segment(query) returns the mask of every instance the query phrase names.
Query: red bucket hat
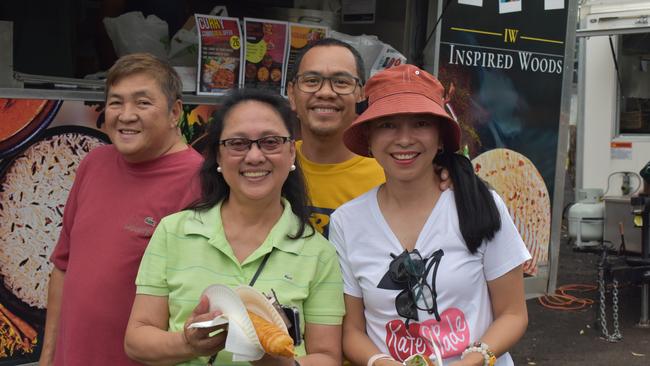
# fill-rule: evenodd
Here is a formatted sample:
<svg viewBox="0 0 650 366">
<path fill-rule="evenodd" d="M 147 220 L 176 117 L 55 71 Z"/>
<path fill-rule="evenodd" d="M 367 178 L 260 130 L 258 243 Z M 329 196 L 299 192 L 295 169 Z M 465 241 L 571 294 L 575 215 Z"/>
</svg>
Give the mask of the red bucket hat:
<svg viewBox="0 0 650 366">
<path fill-rule="evenodd" d="M 368 98 L 368 108 L 344 131 L 343 140 L 347 148 L 358 155 L 369 156 L 367 128 L 367 122 L 383 117 L 404 114 L 426 114 L 438 117 L 440 134 L 445 150 L 455 152 L 460 149 L 460 139 L 461 131 L 457 122 L 448 115 L 444 108 L 444 89 L 441 83 L 431 74 L 413 65 L 404 64 L 381 71 L 369 79 L 365 87 L 365 93 Z"/>
</svg>

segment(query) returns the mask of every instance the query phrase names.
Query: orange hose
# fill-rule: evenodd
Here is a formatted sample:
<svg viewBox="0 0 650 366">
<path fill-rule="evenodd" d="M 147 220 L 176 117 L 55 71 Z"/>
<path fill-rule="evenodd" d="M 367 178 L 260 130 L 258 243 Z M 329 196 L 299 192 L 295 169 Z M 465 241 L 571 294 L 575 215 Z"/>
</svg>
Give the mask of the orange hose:
<svg viewBox="0 0 650 366">
<path fill-rule="evenodd" d="M 570 284 L 559 287 L 554 294 L 543 296 L 538 298 L 538 301 L 543 307 L 556 310 L 581 310 L 593 304 L 594 300 L 587 298 L 582 298 L 574 296 L 568 293 L 570 291 L 585 292 L 594 291 L 597 289 L 597 285 L 576 284 Z"/>
</svg>

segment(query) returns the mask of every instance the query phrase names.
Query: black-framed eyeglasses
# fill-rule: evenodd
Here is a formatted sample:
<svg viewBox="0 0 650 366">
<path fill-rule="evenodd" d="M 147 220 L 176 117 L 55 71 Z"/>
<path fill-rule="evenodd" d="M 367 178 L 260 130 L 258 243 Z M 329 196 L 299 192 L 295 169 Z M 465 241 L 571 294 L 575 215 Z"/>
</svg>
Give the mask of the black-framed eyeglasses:
<svg viewBox="0 0 650 366">
<path fill-rule="evenodd" d="M 306 93 L 315 93 L 321 89 L 325 80 L 329 81 L 331 89 L 336 93 L 340 95 L 347 95 L 352 94 L 361 83 L 359 78 L 348 75 L 336 75 L 328 77 L 314 73 L 296 75 L 295 80 L 298 89 Z"/>
<path fill-rule="evenodd" d="M 417 249 L 410 252 L 406 250 L 399 255 L 390 254 L 393 258 L 389 266 L 389 275 L 394 282 L 407 284 L 406 288 L 398 294 L 395 300 L 395 306 L 398 314 L 408 320 L 412 319 L 419 321 L 418 310 L 422 310 L 434 315 L 437 321 L 441 320 L 438 312 L 437 303 L 437 296 L 435 284 L 435 280 L 439 264 L 444 252 L 440 249 L 433 253 L 431 257 L 423 259 Z M 433 267 L 432 282 L 431 286 L 427 283 L 426 278 Z"/>
<path fill-rule="evenodd" d="M 281 146 L 287 142 L 292 140 L 291 137 L 283 136 L 267 136 L 254 140 L 242 137 L 225 139 L 219 141 L 219 145 L 222 145 L 232 153 L 239 155 L 245 155 L 250 150 L 252 145 L 256 144 L 261 151 L 266 154 L 271 154 L 280 152 Z"/>
</svg>

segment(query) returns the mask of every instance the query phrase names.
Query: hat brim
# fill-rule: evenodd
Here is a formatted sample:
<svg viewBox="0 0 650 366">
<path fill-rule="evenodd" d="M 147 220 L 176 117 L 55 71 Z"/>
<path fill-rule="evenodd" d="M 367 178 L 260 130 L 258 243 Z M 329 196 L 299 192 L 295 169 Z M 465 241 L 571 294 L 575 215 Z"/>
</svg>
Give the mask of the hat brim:
<svg viewBox="0 0 650 366">
<path fill-rule="evenodd" d="M 347 148 L 356 154 L 364 156 L 370 156 L 368 148 L 368 122 L 384 117 L 398 115 L 405 115 L 424 114 L 438 117 L 440 122 L 439 126 L 441 139 L 445 150 L 454 152 L 459 151 L 461 131 L 458 123 L 449 116 L 442 106 L 430 99 L 420 94 L 414 93 L 398 93 L 379 99 L 373 103 L 360 115 L 356 119 L 344 133 L 343 140 Z"/>
</svg>

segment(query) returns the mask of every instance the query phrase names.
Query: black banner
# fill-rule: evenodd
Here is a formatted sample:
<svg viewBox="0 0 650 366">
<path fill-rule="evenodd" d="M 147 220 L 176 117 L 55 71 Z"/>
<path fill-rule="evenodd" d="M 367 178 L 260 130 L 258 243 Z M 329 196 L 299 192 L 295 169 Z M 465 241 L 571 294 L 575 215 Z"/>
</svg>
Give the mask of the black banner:
<svg viewBox="0 0 650 366">
<path fill-rule="evenodd" d="M 533 257 L 525 268 L 527 274 L 536 275 L 538 265 L 547 264 L 550 232 L 550 203 L 553 196 L 561 105 L 563 72 L 573 67 L 564 63 L 568 0 L 546 0 L 530 1 L 510 0 L 454 0 L 443 15 L 439 56 L 439 78 L 449 92 L 450 104 L 463 129 L 463 149 L 473 160 L 478 174 L 491 183 L 504 199 Z"/>
</svg>

